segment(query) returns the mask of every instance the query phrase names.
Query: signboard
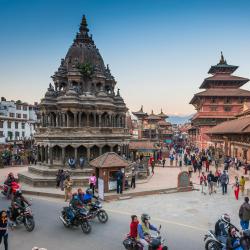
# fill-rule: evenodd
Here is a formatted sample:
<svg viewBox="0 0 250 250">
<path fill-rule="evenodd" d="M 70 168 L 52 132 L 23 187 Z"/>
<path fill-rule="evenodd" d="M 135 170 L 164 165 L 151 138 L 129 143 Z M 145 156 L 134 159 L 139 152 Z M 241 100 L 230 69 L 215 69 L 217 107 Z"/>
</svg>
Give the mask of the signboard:
<svg viewBox="0 0 250 250">
<path fill-rule="evenodd" d="M 180 173 L 179 172 L 178 179 L 178 188 L 185 188 L 189 186 L 190 184 L 190 182 L 188 172 L 184 171 Z"/>
<path fill-rule="evenodd" d="M 112 191 L 117 189 L 117 181 L 109 181 L 108 185 L 109 187 L 109 191 Z"/>
<path fill-rule="evenodd" d="M 104 200 L 104 180 L 102 178 L 98 178 L 98 195 L 101 200 Z"/>
</svg>

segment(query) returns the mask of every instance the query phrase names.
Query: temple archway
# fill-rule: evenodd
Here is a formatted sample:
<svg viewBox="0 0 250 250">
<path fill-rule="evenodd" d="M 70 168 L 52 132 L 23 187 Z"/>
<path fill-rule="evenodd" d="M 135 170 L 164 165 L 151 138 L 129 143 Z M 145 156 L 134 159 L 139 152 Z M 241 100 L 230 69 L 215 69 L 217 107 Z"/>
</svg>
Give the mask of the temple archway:
<svg viewBox="0 0 250 250">
<path fill-rule="evenodd" d="M 67 111 L 67 127 L 74 127 L 74 116 L 72 112 L 71 111 Z"/>
<path fill-rule="evenodd" d="M 77 154 L 78 160 L 80 157 L 84 157 L 86 160 L 87 156 L 87 148 L 82 145 L 78 147 L 77 150 Z"/>
<path fill-rule="evenodd" d="M 120 150 L 120 146 L 119 145 L 115 145 L 113 148 L 113 152 L 117 153 L 117 155 Z"/>
<path fill-rule="evenodd" d="M 104 112 L 101 117 L 101 122 L 102 126 L 101 124 L 102 127 L 107 127 L 108 125 L 108 113 L 106 112 Z"/>
<path fill-rule="evenodd" d="M 81 123 L 83 127 L 86 127 L 87 125 L 87 114 L 83 112 L 81 116 Z"/>
<path fill-rule="evenodd" d="M 69 145 L 65 147 L 65 155 L 67 161 L 69 159 L 67 158 L 73 157 L 74 159 L 74 148 L 70 145 Z"/>
<path fill-rule="evenodd" d="M 103 146 L 102 150 L 102 154 L 106 153 L 111 151 L 111 147 L 108 145 L 104 145 L 106 146 Z"/>
<path fill-rule="evenodd" d="M 62 148 L 57 145 L 53 147 L 52 150 L 52 156 L 53 162 L 61 162 L 62 154 Z"/>
<path fill-rule="evenodd" d="M 99 147 L 95 145 L 94 146 L 90 148 L 90 158 L 91 160 L 97 158 L 99 155 Z"/>
<path fill-rule="evenodd" d="M 89 125 L 90 127 L 94 127 L 95 121 L 94 123 L 95 118 L 93 113 L 90 113 L 89 116 Z"/>
</svg>

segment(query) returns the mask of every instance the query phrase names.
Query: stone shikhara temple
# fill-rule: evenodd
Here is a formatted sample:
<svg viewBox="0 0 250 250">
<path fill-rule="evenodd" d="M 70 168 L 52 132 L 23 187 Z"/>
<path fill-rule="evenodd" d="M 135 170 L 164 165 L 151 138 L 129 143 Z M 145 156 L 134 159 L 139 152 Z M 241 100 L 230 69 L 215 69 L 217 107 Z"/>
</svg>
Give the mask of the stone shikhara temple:
<svg viewBox="0 0 250 250">
<path fill-rule="evenodd" d="M 36 133 L 35 138 L 38 149 L 38 161 L 47 166 L 59 167 L 66 166 L 69 158 L 74 157 L 78 166 L 80 157 L 84 157 L 87 162 L 107 152 L 113 151 L 122 155 L 128 155 L 128 144 L 130 138 L 126 124 L 126 116 L 127 108 L 122 97 L 120 95 L 119 89 L 115 92 L 115 88 L 116 82 L 110 71 L 109 67 L 105 65 L 103 60 L 89 32 L 85 16 L 83 16 L 80 26 L 79 31 L 76 36 L 64 59 L 61 59 L 61 63 L 58 69 L 52 77 L 54 84 L 50 84 L 45 96 L 41 101 L 40 106 L 40 110 L 41 124 Z"/>
</svg>

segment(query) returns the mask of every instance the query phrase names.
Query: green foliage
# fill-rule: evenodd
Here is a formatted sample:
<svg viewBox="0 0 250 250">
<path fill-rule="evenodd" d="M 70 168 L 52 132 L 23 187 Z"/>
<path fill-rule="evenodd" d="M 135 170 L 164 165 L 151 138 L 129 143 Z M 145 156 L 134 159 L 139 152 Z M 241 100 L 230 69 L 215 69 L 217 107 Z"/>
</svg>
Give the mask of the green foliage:
<svg viewBox="0 0 250 250">
<path fill-rule="evenodd" d="M 94 69 L 91 63 L 84 63 L 82 64 L 78 64 L 77 67 L 80 71 L 83 76 L 86 77 L 91 78 L 91 77 L 93 73 Z"/>
</svg>

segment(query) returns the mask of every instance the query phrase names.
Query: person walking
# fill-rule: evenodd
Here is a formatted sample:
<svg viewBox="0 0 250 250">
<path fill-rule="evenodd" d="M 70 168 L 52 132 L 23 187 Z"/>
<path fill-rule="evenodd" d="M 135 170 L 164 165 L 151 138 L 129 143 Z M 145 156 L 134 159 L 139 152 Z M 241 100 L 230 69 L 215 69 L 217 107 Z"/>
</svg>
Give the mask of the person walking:
<svg viewBox="0 0 250 250">
<path fill-rule="evenodd" d="M 222 187 L 222 192 L 223 196 L 225 194 L 227 194 L 227 186 L 229 182 L 229 178 L 225 170 L 223 170 L 223 173 L 220 178 L 220 182 Z"/>
<path fill-rule="evenodd" d="M 210 164 L 207 158 L 205 161 L 205 164 L 206 172 L 209 172 L 209 168 Z"/>
<path fill-rule="evenodd" d="M 117 188 L 117 192 L 118 194 L 122 194 L 123 190 L 123 181 L 124 175 L 121 169 L 116 173 Z"/>
<path fill-rule="evenodd" d="M 165 157 L 162 161 L 163 169 L 165 166 L 166 160 Z"/>
<path fill-rule="evenodd" d="M 135 183 L 136 179 L 136 173 L 135 169 L 132 169 L 132 175 L 131 184 L 131 188 L 134 188 L 135 190 L 136 186 L 136 181 Z"/>
<path fill-rule="evenodd" d="M 174 156 L 172 152 L 170 155 L 170 166 L 173 166 L 174 158 Z"/>
<path fill-rule="evenodd" d="M 244 198 L 244 202 L 241 206 L 239 210 L 240 226 L 241 224 L 242 230 L 247 230 L 249 227 L 250 213 L 250 209 L 249 198 L 247 197 Z"/>
<path fill-rule="evenodd" d="M 96 173 L 92 173 L 92 176 L 89 177 L 89 185 L 90 189 L 92 189 L 93 194 L 94 196 L 96 184 L 97 180 L 95 174 Z"/>
<path fill-rule="evenodd" d="M 154 175 L 155 161 L 153 159 L 151 163 L 152 174 Z"/>
<path fill-rule="evenodd" d="M 235 182 L 232 187 L 233 189 L 234 187 L 234 192 L 236 200 L 238 200 L 240 187 L 239 181 L 237 176 L 235 176 Z"/>
<path fill-rule="evenodd" d="M 63 170 L 61 169 L 59 169 L 57 174 L 56 177 L 56 188 L 59 188 L 62 176 L 62 174 Z"/>
<path fill-rule="evenodd" d="M 63 168 L 60 174 L 61 176 L 59 186 L 61 189 L 61 191 L 64 191 L 64 182 L 66 178 L 66 176 L 64 171 Z"/>
<path fill-rule="evenodd" d="M 207 176 L 208 186 L 209 194 L 211 195 L 213 192 L 213 188 L 214 176 L 212 172 L 211 170 Z"/>
<path fill-rule="evenodd" d="M 71 198 L 72 193 L 72 189 L 73 183 L 70 176 L 67 176 L 65 181 L 64 181 L 65 197 L 65 202 L 69 201 L 67 200 Z"/>
<path fill-rule="evenodd" d="M 241 176 L 239 183 L 240 187 L 241 195 L 244 196 L 245 184 L 245 180 L 244 176 Z"/>
<path fill-rule="evenodd" d="M 202 175 L 200 177 L 201 193 L 205 195 L 206 195 L 206 190 L 205 190 L 207 186 L 207 178 L 204 172 L 202 172 Z"/>
</svg>

